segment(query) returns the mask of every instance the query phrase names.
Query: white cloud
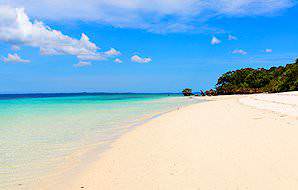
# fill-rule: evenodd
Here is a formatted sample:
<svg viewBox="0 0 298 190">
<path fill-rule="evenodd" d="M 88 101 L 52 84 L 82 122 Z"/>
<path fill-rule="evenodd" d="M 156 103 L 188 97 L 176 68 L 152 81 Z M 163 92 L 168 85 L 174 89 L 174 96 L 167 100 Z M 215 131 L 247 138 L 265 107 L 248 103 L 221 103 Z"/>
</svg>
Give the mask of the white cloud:
<svg viewBox="0 0 298 190">
<path fill-rule="evenodd" d="M 228 40 L 237 40 L 237 37 L 232 35 L 228 35 Z"/>
<path fill-rule="evenodd" d="M 222 43 L 221 42 L 217 37 L 213 36 L 211 40 L 211 44 L 214 45 Z"/>
<path fill-rule="evenodd" d="M 29 63 L 30 61 L 31 60 L 26 60 L 21 58 L 18 54 L 14 53 L 16 54 L 8 54 L 8 55 L 7 57 L 3 57 L 3 61 L 6 63 L 10 62 L 17 63 L 17 62 L 22 63 Z"/>
<path fill-rule="evenodd" d="M 41 22 L 37 21 L 31 22 L 29 18 L 25 12 L 23 8 L 12 8 L 8 6 L 0 6 L 0 40 L 8 43 L 29 46 L 39 48 L 42 55 L 72 55 L 76 57 L 81 60 L 103 60 L 108 57 L 102 52 L 97 52 L 100 48 L 89 39 L 83 32 L 80 39 L 76 39 L 69 36 L 65 35 L 60 31 L 53 29 Z M 113 47 L 107 54 L 118 53 Z"/>
<path fill-rule="evenodd" d="M 86 54 L 82 54 L 77 56 L 78 58 L 78 59 L 82 60 L 95 61 L 99 61 L 106 60 L 107 58 L 104 53 L 99 52 L 95 52 L 95 53 Z"/>
<path fill-rule="evenodd" d="M 121 55 L 121 53 L 115 49 L 113 48 L 110 49 L 110 50 L 103 52 L 96 52 L 87 54 L 83 54 L 76 56 L 79 58 L 77 59 L 88 61 L 86 60 L 91 61 L 99 61 L 106 60 L 110 57 L 115 57 L 113 56 Z"/>
<path fill-rule="evenodd" d="M 12 45 L 11 48 L 13 51 L 19 51 L 21 49 L 20 46 L 16 45 Z"/>
<path fill-rule="evenodd" d="M 247 52 L 241 49 L 237 49 L 232 51 L 233 54 L 237 54 L 246 55 L 247 53 Z"/>
<path fill-rule="evenodd" d="M 50 20 L 72 20 L 93 21 L 118 27 L 122 27 L 139 28 L 157 32 L 165 31 L 164 32 L 192 30 L 194 25 L 200 20 L 221 16 L 222 17 L 236 17 L 266 15 L 271 14 L 295 5 L 296 0 L 236 0 L 232 1 L 226 0 L 145 0 L 126 0 L 124 1 L 114 0 L 42 0 L 38 1 L 34 0 L 0 0 L 0 4 L 7 4 L 19 7 L 25 7 L 29 14 L 35 18 Z"/>
<path fill-rule="evenodd" d="M 136 55 L 135 55 L 131 57 L 131 61 L 133 62 L 142 63 L 148 63 L 152 61 L 152 59 L 147 57 L 148 58 L 141 58 L 140 56 Z"/>
<path fill-rule="evenodd" d="M 112 48 L 104 53 L 108 56 L 114 56 L 121 55 L 121 52 L 120 52 L 113 48 Z"/>
<path fill-rule="evenodd" d="M 117 58 L 113 61 L 116 63 L 122 63 L 123 61 L 121 59 Z"/>
<path fill-rule="evenodd" d="M 268 53 L 272 53 L 274 51 L 271 49 L 265 49 L 265 52 Z"/>
<path fill-rule="evenodd" d="M 75 64 L 74 63 L 74 67 L 82 67 L 91 66 L 91 63 L 90 62 L 80 61 L 79 63 Z"/>
<path fill-rule="evenodd" d="M 94 43 L 90 42 L 88 37 L 84 34 L 82 34 L 81 39 L 77 40 L 63 34 L 60 31 L 54 30 L 49 27 L 38 21 L 31 22 L 25 12 L 23 8 L 13 8 L 6 6 L 0 6 L 0 39 L 4 41 L 13 43 L 14 42 L 21 44 L 40 48 L 42 54 L 50 55 L 55 54 L 65 54 L 76 55 L 94 53 L 98 48 Z"/>
</svg>

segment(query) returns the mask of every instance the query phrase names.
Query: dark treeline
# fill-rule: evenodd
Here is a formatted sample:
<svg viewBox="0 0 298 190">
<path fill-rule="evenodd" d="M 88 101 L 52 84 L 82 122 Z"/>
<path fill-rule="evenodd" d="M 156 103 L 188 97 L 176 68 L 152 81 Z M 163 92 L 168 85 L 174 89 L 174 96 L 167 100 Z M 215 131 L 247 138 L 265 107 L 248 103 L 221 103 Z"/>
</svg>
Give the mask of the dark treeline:
<svg viewBox="0 0 298 190">
<path fill-rule="evenodd" d="M 217 94 L 241 94 L 258 93 L 267 92 L 271 93 L 278 92 L 282 92 L 298 90 L 298 58 L 295 63 L 289 64 L 288 63 L 285 67 L 281 66 L 277 67 L 271 67 L 269 70 L 261 68 L 259 69 L 246 68 L 234 71 L 230 71 L 222 75 L 218 80 L 216 86 L 216 90 Z"/>
<path fill-rule="evenodd" d="M 221 95 L 242 94 L 261 93 L 266 92 L 270 93 L 279 92 L 293 91 L 298 90 L 298 58 L 295 63 L 285 65 L 287 66 L 272 67 L 269 69 L 258 68 L 260 69 L 244 68 L 239 70 L 226 72 L 218 79 L 215 90 L 210 90 L 205 92 L 201 91 L 201 95 Z"/>
</svg>

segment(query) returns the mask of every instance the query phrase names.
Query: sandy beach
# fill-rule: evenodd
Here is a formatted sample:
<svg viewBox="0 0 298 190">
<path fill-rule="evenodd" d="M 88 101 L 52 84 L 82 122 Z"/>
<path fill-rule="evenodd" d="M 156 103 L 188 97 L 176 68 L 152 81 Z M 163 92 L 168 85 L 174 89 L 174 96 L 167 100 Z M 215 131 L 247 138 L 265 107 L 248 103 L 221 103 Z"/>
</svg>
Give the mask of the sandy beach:
<svg viewBox="0 0 298 190">
<path fill-rule="evenodd" d="M 270 95 L 223 96 L 217 97 L 206 97 L 207 102 L 192 105 L 165 114 L 144 124 L 125 134 L 114 143 L 111 148 L 100 155 L 85 168 L 70 178 L 62 178 L 49 184 L 43 184 L 38 189 L 50 189 L 63 190 L 82 189 L 95 190 L 102 189 L 106 190 L 159 189 L 179 190 L 183 189 L 208 190 L 221 190 L 225 189 L 232 190 L 246 189 L 261 190 L 293 190 L 298 188 L 298 135 L 297 92 L 282 94 Z"/>
<path fill-rule="evenodd" d="M 298 190 L 298 42 L 297 24 L 298 12 L 298 0 L 99 0 L 0 0 L 0 190 L 233 190 Z"/>
</svg>

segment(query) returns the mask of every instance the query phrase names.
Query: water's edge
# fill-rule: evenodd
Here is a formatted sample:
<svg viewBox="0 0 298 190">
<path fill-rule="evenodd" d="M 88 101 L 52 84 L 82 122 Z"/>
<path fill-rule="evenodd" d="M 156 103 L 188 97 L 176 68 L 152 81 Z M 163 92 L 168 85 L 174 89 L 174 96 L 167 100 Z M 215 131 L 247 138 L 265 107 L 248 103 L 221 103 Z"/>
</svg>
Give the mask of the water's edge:
<svg viewBox="0 0 298 190">
<path fill-rule="evenodd" d="M 59 97 L 38 99 L 39 97 L 31 99 L 22 98 L 12 99 L 10 97 L 0 102 L 0 122 L 1 138 L 0 151 L 1 152 L 0 159 L 1 164 L 0 169 L 0 189 L 38 189 L 39 184 L 48 184 L 59 183 L 62 179 L 73 178 L 76 174 L 85 169 L 92 163 L 100 158 L 102 153 L 111 147 L 112 144 L 122 136 L 139 126 L 178 108 L 194 104 L 203 100 L 188 98 L 184 97 L 148 96 L 143 100 L 143 96 L 130 94 L 128 98 L 137 98 L 132 100 L 121 99 L 121 95 L 114 96 L 84 97 Z M 25 166 L 22 170 L 10 169 L 9 167 L 19 167 L 19 163 Z M 108 101 L 112 100 L 112 104 L 105 104 L 106 99 Z M 31 149 L 32 151 L 34 157 L 31 157 Z M 118 101 L 114 102 L 115 97 Z M 48 155 L 52 157 L 44 157 Z M 11 165 L 3 165 L 7 163 Z"/>
<path fill-rule="evenodd" d="M 185 108 L 192 105 L 204 102 L 208 100 L 200 99 L 201 100 L 188 105 L 182 105 L 181 107 L 177 107 L 170 110 L 156 113 L 153 115 L 147 118 L 145 118 L 138 122 L 131 125 L 125 126 L 119 126 L 128 129 L 124 131 L 119 135 L 119 136 L 111 141 L 103 148 L 103 147 L 99 145 L 96 147 L 91 149 L 79 156 L 80 160 L 79 163 L 77 163 L 69 168 L 63 170 L 51 175 L 52 176 L 47 176 L 38 184 L 33 186 L 32 189 L 37 190 L 46 186 L 46 187 L 51 189 L 57 185 L 66 184 L 70 183 L 78 176 L 84 171 L 101 159 L 101 155 L 103 154 L 111 148 L 112 148 L 114 143 L 118 141 L 121 137 L 131 132 L 136 129 L 136 128 L 141 127 L 145 124 L 164 115 L 172 112 L 177 110 L 179 108 Z"/>
</svg>

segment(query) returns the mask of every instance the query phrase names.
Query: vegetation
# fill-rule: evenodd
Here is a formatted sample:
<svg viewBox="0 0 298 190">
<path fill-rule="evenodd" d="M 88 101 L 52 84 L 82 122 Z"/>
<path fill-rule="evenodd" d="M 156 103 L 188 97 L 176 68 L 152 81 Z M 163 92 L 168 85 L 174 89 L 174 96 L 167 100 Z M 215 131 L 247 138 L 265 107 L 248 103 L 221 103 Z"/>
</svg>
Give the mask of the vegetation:
<svg viewBox="0 0 298 190">
<path fill-rule="evenodd" d="M 189 96 L 193 95 L 192 91 L 193 90 L 189 88 L 185 88 L 182 92 L 184 96 Z"/>
<path fill-rule="evenodd" d="M 288 64 L 284 67 L 280 66 L 281 67 L 272 67 L 267 70 L 262 68 L 258 69 L 246 68 L 234 71 L 230 71 L 222 75 L 218 80 L 216 86 L 216 90 L 217 94 L 241 94 L 258 93 L 267 92 L 271 93 L 276 92 L 281 92 L 298 90 L 298 58 L 295 63 Z"/>
<path fill-rule="evenodd" d="M 284 67 L 282 66 L 276 67 L 272 67 L 269 69 L 258 68 L 260 69 L 244 68 L 239 70 L 226 72 L 218 79 L 216 86 L 216 90 L 211 89 L 204 92 L 201 90 L 200 92 L 202 96 L 226 95 L 235 94 L 242 94 L 261 93 L 265 92 L 272 93 L 278 92 L 293 91 L 298 90 L 298 58 L 295 62 L 296 63 L 288 64 Z M 186 96 L 193 95 L 191 89 L 187 88 L 181 92 Z"/>
</svg>

